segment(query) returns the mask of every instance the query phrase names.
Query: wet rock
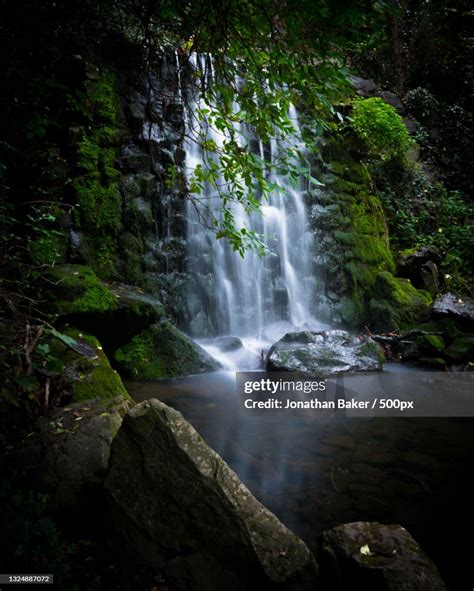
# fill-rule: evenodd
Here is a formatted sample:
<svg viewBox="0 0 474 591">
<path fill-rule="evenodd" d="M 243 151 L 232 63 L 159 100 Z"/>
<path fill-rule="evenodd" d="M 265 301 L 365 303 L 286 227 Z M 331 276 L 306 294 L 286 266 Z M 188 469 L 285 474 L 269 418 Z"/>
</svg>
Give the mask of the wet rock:
<svg viewBox="0 0 474 591">
<path fill-rule="evenodd" d="M 373 80 L 367 79 L 362 78 L 357 76 L 350 76 L 349 78 L 357 94 L 360 96 L 368 97 L 374 95 L 377 89 L 377 85 Z"/>
<path fill-rule="evenodd" d="M 220 337 L 214 340 L 213 343 L 216 346 L 223 352 L 229 352 L 236 351 L 243 348 L 243 343 L 238 337 L 226 336 L 224 337 Z"/>
<path fill-rule="evenodd" d="M 43 484 L 50 493 L 52 505 L 54 509 L 78 512 L 89 506 L 93 500 L 97 500 L 107 469 L 111 444 L 122 422 L 123 417 L 132 406 L 130 398 L 118 397 L 111 400 L 99 400 L 83 402 L 68 405 L 52 412 L 50 416 L 40 419 L 38 423 L 38 442 L 43 448 L 42 475 Z"/>
<path fill-rule="evenodd" d="M 221 368 L 220 364 L 203 349 L 168 321 L 162 321 L 152 325 L 139 334 L 133 337 L 131 341 L 116 351 L 115 358 L 122 370 L 129 375 L 137 379 L 155 379 L 169 377 L 175 377 L 199 374 L 214 371 Z"/>
<path fill-rule="evenodd" d="M 317 568 L 313 557 L 303 542 L 285 527 L 278 519 L 256 500 L 222 459 L 208 447 L 191 425 L 185 421 L 180 413 L 153 398 L 134 407 L 126 417 L 112 447 L 110 470 L 105 483 L 108 504 L 120 542 L 133 557 L 154 569 L 163 571 L 168 584 L 177 590 L 200 591 L 260 589 L 298 591 L 314 589 Z"/>
<path fill-rule="evenodd" d="M 417 121 L 413 118 L 408 116 L 403 118 L 403 123 L 405 126 L 407 130 L 410 135 L 414 135 L 416 133 L 418 125 Z"/>
<path fill-rule="evenodd" d="M 357 338 L 352 336 L 347 332 L 338 330 L 330 331 L 309 331 L 288 333 L 271 347 L 265 362 L 266 370 L 271 371 L 299 371 L 312 374 L 327 375 L 345 372 L 368 371 L 381 370 L 383 366 L 383 356 L 382 351 L 378 344 L 370 338 Z"/>
<path fill-rule="evenodd" d="M 447 590 L 435 566 L 408 532 L 399 525 L 385 525 L 378 523 L 356 522 L 339 526 L 323 533 L 319 541 L 319 556 L 321 572 L 321 581 L 325 588 L 335 591 L 350 589 L 363 589 L 367 591 L 443 591 Z"/>
<path fill-rule="evenodd" d="M 474 300 L 470 298 L 460 298 L 451 293 L 447 293 L 440 296 L 435 300 L 432 311 L 435 316 L 440 316 L 449 317 L 459 321 L 463 324 L 474 328 Z"/>
<path fill-rule="evenodd" d="M 425 289 L 435 295 L 439 289 L 439 281 L 438 266 L 441 261 L 441 256 L 434 248 L 424 247 L 419 250 L 408 254 L 402 257 L 398 264 L 398 275 L 405 278 L 409 279 L 414 287 L 420 289 Z"/>
</svg>

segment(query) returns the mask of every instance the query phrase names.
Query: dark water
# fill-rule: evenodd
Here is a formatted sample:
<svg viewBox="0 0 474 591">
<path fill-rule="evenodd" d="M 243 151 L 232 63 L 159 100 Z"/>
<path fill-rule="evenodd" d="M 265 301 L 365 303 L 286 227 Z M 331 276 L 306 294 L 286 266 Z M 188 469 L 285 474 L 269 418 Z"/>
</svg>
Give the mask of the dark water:
<svg viewBox="0 0 474 591">
<path fill-rule="evenodd" d="M 304 539 L 310 548 L 315 549 L 317 536 L 324 530 L 345 522 L 365 520 L 402 524 L 411 533 L 437 565 L 452 590 L 473 590 L 474 573 L 470 563 L 474 547 L 472 539 L 474 519 L 471 477 L 472 459 L 474 455 L 474 418 L 349 418 L 339 415 L 321 417 L 318 413 L 304 412 L 299 414 L 244 411 L 234 392 L 234 375 L 224 372 L 175 380 L 156 382 L 130 382 L 126 385 L 137 401 L 157 398 L 182 412 L 204 438 L 229 464 L 253 493 L 289 527 Z"/>
</svg>

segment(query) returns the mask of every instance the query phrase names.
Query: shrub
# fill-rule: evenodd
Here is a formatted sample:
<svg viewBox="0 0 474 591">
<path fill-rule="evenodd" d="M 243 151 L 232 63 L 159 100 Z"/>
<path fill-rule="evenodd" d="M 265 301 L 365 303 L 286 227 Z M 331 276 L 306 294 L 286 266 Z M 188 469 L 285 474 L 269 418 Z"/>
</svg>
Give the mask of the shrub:
<svg viewBox="0 0 474 591">
<path fill-rule="evenodd" d="M 381 98 L 373 97 L 365 99 L 356 99 L 353 104 L 352 119 L 352 127 L 356 133 L 364 142 L 371 156 L 379 157 L 383 160 L 389 160 L 393 158 L 403 159 L 413 142 L 408 133 L 401 118 L 393 107 L 387 104 Z"/>
</svg>

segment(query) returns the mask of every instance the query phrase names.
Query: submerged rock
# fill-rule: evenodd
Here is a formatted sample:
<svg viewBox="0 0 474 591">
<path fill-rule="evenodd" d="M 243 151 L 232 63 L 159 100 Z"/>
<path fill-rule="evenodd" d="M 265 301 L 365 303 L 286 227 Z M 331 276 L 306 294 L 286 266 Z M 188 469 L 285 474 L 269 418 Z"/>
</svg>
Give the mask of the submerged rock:
<svg viewBox="0 0 474 591">
<path fill-rule="evenodd" d="M 323 533 L 320 538 L 318 555 L 320 560 L 323 586 L 334 591 L 340 591 L 348 589 L 363 589 L 367 591 L 443 591 L 447 590 L 435 566 L 408 532 L 401 525 L 385 525 L 378 523 L 356 522 L 339 526 Z"/>
<path fill-rule="evenodd" d="M 162 321 L 151 326 L 144 331 L 132 338 L 130 342 L 116 351 L 115 358 L 122 369 L 133 378 L 140 379 L 153 379 L 191 375 L 214 371 L 221 368 L 219 362 L 212 358 L 205 350 L 179 330 L 168 321 Z"/>
<path fill-rule="evenodd" d="M 176 590 L 199 591 L 262 589 L 270 590 L 303 591 L 315 588 L 317 566 L 306 545 L 261 504 L 252 495 L 228 466 L 202 439 L 180 413 L 153 398 L 135 406 L 126 417 L 112 447 L 110 470 L 105 483 L 108 502 L 121 545 L 138 561 L 163 572 L 168 583 Z"/>
<path fill-rule="evenodd" d="M 329 331 L 309 331 L 288 333 L 270 348 L 265 364 L 267 371 L 297 371 L 314 374 L 322 374 L 326 375 L 347 372 L 381 370 L 383 366 L 383 353 L 379 345 L 369 337 L 357 338 L 342 330 L 333 330 Z"/>
<path fill-rule="evenodd" d="M 42 483 L 50 493 L 51 501 L 54 509 L 78 512 L 88 507 L 101 493 L 101 488 L 107 469 L 111 444 L 122 422 L 123 417 L 132 406 L 132 402 L 129 398 L 119 397 L 112 400 L 98 400 L 71 404 L 52 412 L 50 416 L 39 420 L 39 444 L 43 447 L 42 474 Z"/>
<path fill-rule="evenodd" d="M 228 336 L 224 336 L 218 338 L 213 341 L 213 345 L 217 347 L 223 352 L 231 352 L 236 351 L 240 349 L 244 346 L 242 342 L 238 337 Z"/>
</svg>

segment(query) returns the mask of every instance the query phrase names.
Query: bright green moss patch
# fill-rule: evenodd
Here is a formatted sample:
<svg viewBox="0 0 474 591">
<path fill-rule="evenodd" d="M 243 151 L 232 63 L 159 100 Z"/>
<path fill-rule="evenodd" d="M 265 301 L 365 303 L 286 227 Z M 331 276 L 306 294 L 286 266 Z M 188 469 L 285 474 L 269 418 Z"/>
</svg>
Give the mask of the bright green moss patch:
<svg viewBox="0 0 474 591">
<path fill-rule="evenodd" d="M 352 115 L 352 127 L 356 133 L 366 145 L 370 155 L 381 159 L 404 158 L 413 141 L 410 137 L 401 117 L 393 107 L 377 97 L 363 99 L 359 98 L 354 101 Z"/>
<path fill-rule="evenodd" d="M 380 272 L 376 277 L 373 287 L 374 296 L 370 301 L 369 306 L 371 325 L 378 330 L 399 330 L 420 321 L 429 314 L 431 302 L 431 296 L 423 290 L 418 290 L 412 286 L 409 280 L 394 277 L 390 272 Z"/>
<path fill-rule="evenodd" d="M 203 373 L 219 369 L 219 364 L 213 359 L 200 347 L 182 333 L 167 320 L 153 325 L 138 335 L 132 338 L 128 344 L 116 351 L 115 359 L 127 374 L 137 379 L 155 379 L 167 377 L 175 377 Z"/>
<path fill-rule="evenodd" d="M 118 307 L 117 298 L 109 289 L 95 274 L 89 267 L 80 265 L 63 265 L 52 269 L 51 274 L 56 282 L 57 294 L 57 301 L 53 302 L 56 309 L 61 315 L 84 312 L 101 312 L 113 310 Z"/>
</svg>

